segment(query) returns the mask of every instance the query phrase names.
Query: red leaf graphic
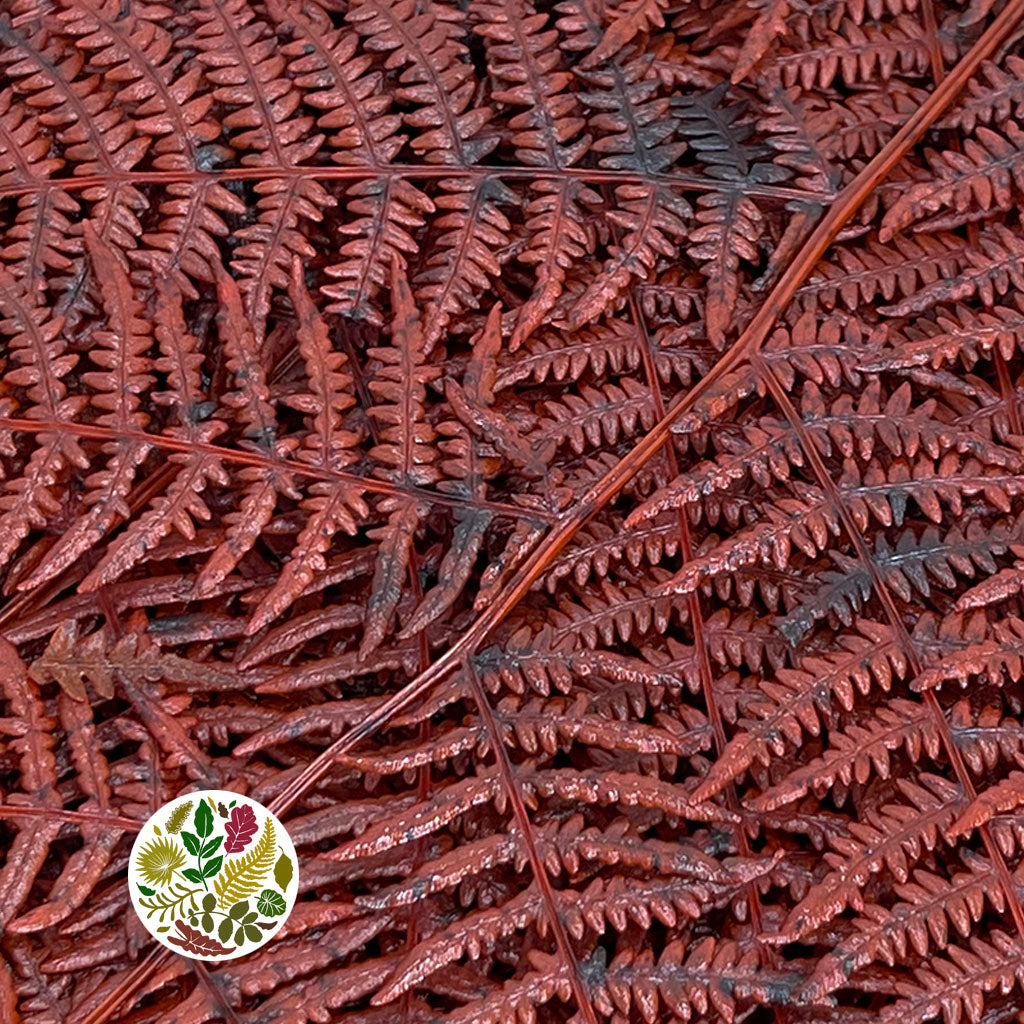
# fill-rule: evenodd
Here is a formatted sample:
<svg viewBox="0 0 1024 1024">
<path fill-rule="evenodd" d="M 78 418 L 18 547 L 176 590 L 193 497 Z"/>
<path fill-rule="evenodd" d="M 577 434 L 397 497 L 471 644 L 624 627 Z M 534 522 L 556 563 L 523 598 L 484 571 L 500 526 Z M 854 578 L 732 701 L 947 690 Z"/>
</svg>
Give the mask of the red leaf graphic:
<svg viewBox="0 0 1024 1024">
<path fill-rule="evenodd" d="M 174 923 L 182 936 L 168 935 L 168 942 L 181 946 L 185 952 L 206 955 L 221 955 L 233 952 L 238 947 L 226 947 L 197 929 L 192 928 L 185 924 L 181 919 Z"/>
<path fill-rule="evenodd" d="M 258 824 L 253 810 L 248 805 L 240 805 L 231 810 L 230 819 L 225 826 L 227 838 L 224 848 L 225 853 L 236 853 L 242 850 L 250 843 L 258 829 Z"/>
</svg>

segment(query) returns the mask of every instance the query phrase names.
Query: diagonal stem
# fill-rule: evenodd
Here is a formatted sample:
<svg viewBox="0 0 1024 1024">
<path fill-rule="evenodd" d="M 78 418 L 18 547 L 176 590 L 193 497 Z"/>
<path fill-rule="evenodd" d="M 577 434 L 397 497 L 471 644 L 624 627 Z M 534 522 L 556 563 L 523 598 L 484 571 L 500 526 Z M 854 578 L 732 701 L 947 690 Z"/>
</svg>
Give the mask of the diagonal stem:
<svg viewBox="0 0 1024 1024">
<path fill-rule="evenodd" d="M 145 186 L 184 183 L 202 184 L 235 181 L 258 183 L 289 178 L 320 181 L 353 181 L 395 178 L 413 180 L 444 178 L 474 179 L 491 178 L 528 181 L 561 180 L 567 177 L 591 184 L 656 184 L 700 192 L 720 191 L 721 182 L 698 174 L 681 172 L 654 174 L 580 167 L 549 168 L 508 165 L 496 166 L 483 165 L 441 166 L 393 164 L 383 168 L 368 166 L 288 166 L 280 164 L 272 167 L 240 167 L 217 171 L 180 170 L 158 171 L 132 170 L 36 179 L 0 186 L 0 199 L 25 195 L 51 188 L 73 191 L 115 185 Z M 746 183 L 739 187 L 744 195 L 781 200 L 828 202 L 834 197 L 829 194 L 785 186 Z"/>
<path fill-rule="evenodd" d="M 600 479 L 549 532 L 545 538 L 468 630 L 425 672 L 420 674 L 366 719 L 319 754 L 279 796 L 275 804 L 283 813 L 329 771 L 334 759 L 355 746 L 447 676 L 507 616 L 579 530 L 655 455 L 670 435 L 673 424 L 726 375 L 758 351 L 775 322 L 848 219 L 952 101 L 984 60 L 1024 15 L 1024 0 L 1011 0 L 950 74 L 843 191 L 804 244 L 732 349 L 637 442 L 633 449 Z"/>
<path fill-rule="evenodd" d="M 73 1024 L 105 1024 L 124 1002 L 138 991 L 157 970 L 168 965 L 176 955 L 163 946 L 157 946 L 130 972 L 126 975 L 119 985 L 115 988 L 85 1017 L 79 1020 L 75 1020 Z"/>
<path fill-rule="evenodd" d="M 223 1017 L 225 1024 L 242 1024 L 232 1007 L 222 993 L 213 976 L 203 962 L 195 959 L 192 963 L 193 969 L 200 984 L 206 993 L 212 1009 Z"/>
<path fill-rule="evenodd" d="M 0 803 L 0 820 L 23 818 L 40 818 L 64 821 L 69 823 L 95 827 L 100 826 L 127 832 L 139 832 L 144 823 L 138 820 L 110 813 L 73 811 L 49 807 Z"/>
</svg>

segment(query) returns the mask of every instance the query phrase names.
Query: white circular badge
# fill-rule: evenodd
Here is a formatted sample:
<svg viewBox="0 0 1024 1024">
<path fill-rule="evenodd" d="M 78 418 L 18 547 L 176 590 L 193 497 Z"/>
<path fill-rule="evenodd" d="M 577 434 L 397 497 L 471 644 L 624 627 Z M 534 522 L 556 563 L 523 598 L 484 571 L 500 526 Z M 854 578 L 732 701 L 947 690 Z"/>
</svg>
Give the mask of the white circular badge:
<svg viewBox="0 0 1024 1024">
<path fill-rule="evenodd" d="M 129 863 L 129 885 L 133 906 L 148 931 L 170 950 L 193 959 L 223 961 L 249 954 L 269 941 L 289 916 L 298 891 L 297 861 L 293 845 L 280 820 L 259 803 L 238 793 L 210 790 L 177 797 L 153 814 L 136 837 Z"/>
</svg>

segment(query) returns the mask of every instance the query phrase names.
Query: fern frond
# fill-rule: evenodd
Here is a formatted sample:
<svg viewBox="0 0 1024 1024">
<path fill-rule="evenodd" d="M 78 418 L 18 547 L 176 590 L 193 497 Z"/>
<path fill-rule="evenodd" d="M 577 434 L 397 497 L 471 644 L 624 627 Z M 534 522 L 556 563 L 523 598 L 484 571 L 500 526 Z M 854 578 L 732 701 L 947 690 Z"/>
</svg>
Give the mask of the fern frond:
<svg viewBox="0 0 1024 1024">
<path fill-rule="evenodd" d="M 981 233 L 976 247 L 968 248 L 964 253 L 964 262 L 956 274 L 930 284 L 895 303 L 879 309 L 888 316 L 903 316 L 924 311 L 941 302 L 955 302 L 975 295 L 986 306 L 995 306 L 996 296 L 1005 294 L 1011 286 L 1020 287 L 1022 279 L 1019 268 L 1024 245 L 1018 237 L 1002 224 L 996 224 Z"/>
<path fill-rule="evenodd" d="M 735 942 L 708 937 L 692 943 L 676 940 L 667 945 L 657 960 L 650 951 L 636 953 L 629 949 L 619 953 L 609 964 L 605 950 L 599 946 L 584 967 L 600 979 L 594 995 L 595 1005 L 602 1015 L 611 1019 L 618 1013 L 629 1014 L 635 1004 L 657 1013 L 662 1000 L 669 1011 L 684 1021 L 712 1006 L 727 1020 L 735 1018 L 737 1004 L 790 1004 L 801 977 L 797 972 L 773 971 L 759 967 L 756 951 L 743 952 Z M 514 1024 L 524 1013 L 555 1000 L 569 998 L 569 982 L 563 966 L 554 958 L 535 951 L 530 957 L 531 970 L 494 991 L 484 1000 L 474 1002 L 448 1015 L 452 1024 L 475 1021 L 485 1024 Z"/>
<path fill-rule="evenodd" d="M 267 817 L 264 823 L 262 832 L 250 851 L 243 855 L 227 858 L 220 872 L 214 880 L 213 887 L 218 899 L 218 908 L 224 909 L 255 894 L 265 883 L 278 852 L 273 821 Z"/>
<path fill-rule="evenodd" d="M 440 180 L 440 191 L 433 199 L 439 214 L 432 225 L 441 232 L 423 271 L 415 279 L 417 299 L 427 301 L 424 317 L 425 352 L 429 354 L 440 339 L 452 316 L 473 307 L 477 296 L 487 287 L 491 279 L 500 277 L 503 262 L 507 259 L 511 224 L 500 208 L 515 203 L 515 194 L 496 176 L 485 176 L 477 180 L 453 178 Z"/>
<path fill-rule="evenodd" d="M 840 300 L 847 309 L 856 310 L 863 303 L 871 303 L 880 298 L 888 302 L 898 296 L 905 299 L 915 294 L 917 290 L 929 287 L 954 276 L 970 265 L 970 257 L 964 250 L 961 240 L 949 232 L 910 238 L 896 235 L 888 246 L 871 237 L 866 244 L 854 247 L 833 247 L 834 262 L 824 261 L 818 263 L 808 282 L 799 289 L 797 297 L 806 309 L 813 311 L 820 305 L 832 310 Z"/>
<path fill-rule="evenodd" d="M 1018 118 L 1024 115 L 1024 59 L 1014 54 L 1007 54 L 1001 64 L 988 60 L 982 62 L 980 74 L 967 83 L 965 95 L 946 119 L 947 126 L 960 128 L 971 133 L 979 123 L 999 127 L 1011 117 Z"/>
<path fill-rule="evenodd" d="M 940 218 L 934 218 L 928 223 L 948 230 L 965 221 L 989 214 L 993 210 L 1009 210 L 1013 205 L 1015 196 L 1024 190 L 1024 131 L 1014 121 L 1006 121 L 998 132 L 980 125 L 963 143 L 963 150 L 929 154 L 933 178 L 928 181 L 917 182 L 901 194 L 885 215 L 879 235 L 881 241 L 886 242 L 898 231 L 923 218 L 941 211 L 950 211 Z"/>
<path fill-rule="evenodd" d="M 991 624 L 988 635 L 983 638 L 973 634 L 961 648 L 942 660 L 941 664 L 926 668 L 911 681 L 911 688 L 920 692 L 937 688 L 948 682 L 955 682 L 964 688 L 972 676 L 987 678 L 994 686 L 1004 683 L 1004 672 L 1012 681 L 1018 681 L 1024 671 L 1021 658 L 1020 643 L 1024 633 L 1024 620 L 1011 616 L 1002 621 Z"/>
<path fill-rule="evenodd" d="M 23 414 L 30 418 L 55 423 L 70 422 L 82 411 L 89 400 L 83 395 L 70 395 L 63 380 L 77 363 L 78 356 L 68 352 L 63 333 L 64 319 L 36 306 L 24 282 L 19 282 L 0 267 L 0 331 L 7 337 L 12 359 L 17 365 L 4 374 L 5 385 L 29 400 Z M 87 468 L 90 460 L 72 434 L 40 432 L 20 478 L 4 481 L 0 501 L 0 565 L 9 560 L 20 543 L 33 527 L 43 526 L 59 508 L 51 491 L 65 467 Z"/>
<path fill-rule="evenodd" d="M 855 87 L 880 78 L 884 80 L 897 74 L 922 76 L 927 70 L 929 57 L 927 36 L 919 21 L 907 15 L 899 15 L 891 22 L 880 25 L 859 25 L 848 18 L 813 48 L 775 57 L 769 64 L 770 71 L 778 74 L 784 86 L 789 87 L 798 84 L 806 91 L 828 89 L 838 77 L 848 87 Z M 938 40 L 945 58 L 955 60 L 955 45 L 948 34 L 942 33 Z"/>
<path fill-rule="evenodd" d="M 894 679 L 903 679 L 907 671 L 905 656 L 888 628 L 866 620 L 859 620 L 857 633 L 843 634 L 839 643 L 841 650 L 802 659 L 799 669 L 779 668 L 774 680 L 761 682 L 757 701 L 746 706 L 740 729 L 730 740 L 695 792 L 703 800 L 715 795 L 757 763 L 767 766 L 773 756 L 780 757 L 789 746 L 799 746 L 805 733 L 819 735 L 822 719 L 831 714 L 833 698 L 846 710 L 852 709 L 857 694 L 866 695 L 874 686 L 889 692 Z"/>
<path fill-rule="evenodd" d="M 531 442 L 540 445 L 551 443 L 568 446 L 577 454 L 634 437 L 639 431 L 649 429 L 655 421 L 648 388 L 633 377 L 621 377 L 618 385 L 609 383 L 601 390 L 584 387 L 579 395 L 567 394 L 558 402 L 546 402 L 545 414 L 530 437 Z"/>
<path fill-rule="evenodd" d="M 1010 511 L 1012 495 L 1019 493 L 1021 486 L 1015 473 L 984 466 L 972 456 L 963 458 L 951 451 L 937 460 L 920 456 L 912 462 L 900 460 L 885 469 L 873 458 L 863 471 L 853 460 L 845 459 L 838 487 L 859 529 L 866 529 L 873 521 L 885 526 L 904 524 L 909 500 L 913 499 L 921 513 L 934 523 L 942 522 L 943 507 L 958 516 L 963 514 L 965 497 L 983 493 L 997 511 Z M 768 506 L 765 519 L 746 527 L 693 561 L 667 583 L 656 588 L 656 596 L 691 593 L 708 580 L 756 564 L 783 569 L 787 566 L 794 546 L 812 560 L 829 547 L 829 535 L 838 536 L 841 525 L 827 498 L 817 492 L 793 487 L 805 496 L 800 499 L 780 498 Z M 660 511 L 654 504 L 633 515 L 641 522 Z"/>
<path fill-rule="evenodd" d="M 360 437 L 343 427 L 343 414 L 356 402 L 351 393 L 352 376 L 344 371 L 346 357 L 332 350 L 327 326 L 313 304 L 302 280 L 300 264 L 295 260 L 289 292 L 298 323 L 297 340 L 309 383 L 309 391 L 290 397 L 289 404 L 314 417 L 312 427 L 297 458 L 303 462 L 329 470 L 342 471 L 355 459 L 354 447 Z M 325 553 L 339 529 L 353 535 L 357 530 L 356 517 L 367 517 L 369 510 L 356 487 L 340 483 L 317 482 L 310 487 L 311 496 L 302 503 L 309 516 L 288 561 L 275 584 L 254 611 L 247 628 L 249 634 L 257 632 L 279 615 L 303 592 L 315 575 L 326 568 Z"/>
<path fill-rule="evenodd" d="M 149 419 L 140 409 L 141 402 L 154 380 L 146 353 L 152 343 L 151 326 L 142 316 L 144 306 L 134 295 L 130 280 L 111 250 L 99 237 L 89 222 L 85 222 L 85 237 L 96 283 L 107 315 L 108 329 L 97 333 L 97 346 L 90 359 L 102 369 L 82 375 L 82 380 L 95 391 L 90 402 L 102 411 L 95 421 L 116 431 L 142 431 Z M 106 466 L 88 477 L 82 511 L 33 572 L 33 585 L 57 575 L 101 540 L 118 518 L 128 519 L 131 513 L 125 501 L 137 472 L 150 450 L 144 442 L 134 440 L 105 444 Z"/>
<path fill-rule="evenodd" d="M 22 280 L 33 304 L 42 298 L 52 271 L 70 272 L 80 251 L 80 242 L 72 237 L 73 223 L 80 211 L 80 205 L 71 193 L 50 180 L 61 165 L 61 159 L 55 155 L 38 118 L 25 103 L 18 99 L 11 87 L 0 91 L 0 187 L 29 186 L 31 190 L 18 198 L 18 213 L 5 232 L 5 243 L 0 250 L 0 256 L 15 279 Z"/>
<path fill-rule="evenodd" d="M 826 852 L 825 859 L 832 870 L 790 912 L 783 924 L 779 941 L 795 941 L 827 923 L 849 906 L 859 910 L 863 908 L 863 888 L 871 877 L 887 869 L 901 882 L 905 882 L 909 876 L 908 866 L 921 857 L 923 851 L 933 849 L 944 835 L 955 814 L 955 802 L 960 794 L 958 788 L 938 775 L 919 775 L 920 784 L 900 779 L 896 782 L 907 803 L 888 804 L 862 822 L 853 822 L 850 827 L 851 839 L 832 842 L 837 852 Z"/>
<path fill-rule="evenodd" d="M 943 538 L 934 526 L 928 526 L 918 535 L 911 529 L 904 529 L 892 547 L 884 536 L 878 536 L 872 558 L 874 568 L 890 590 L 902 600 L 911 602 L 916 591 L 926 598 L 931 597 L 931 580 L 948 590 L 957 586 L 957 575 L 971 577 L 997 571 L 995 558 L 1021 537 L 1022 524 L 1015 522 L 995 524 L 991 529 L 972 519 L 963 529 L 954 525 Z M 847 626 L 873 593 L 870 571 L 855 560 L 834 551 L 831 557 L 838 571 L 826 571 L 814 581 L 813 592 L 778 622 L 779 628 L 795 646 L 817 620 L 833 614 Z"/>
<path fill-rule="evenodd" d="M 75 175 L 101 174 L 116 179 L 135 168 L 150 147 L 150 138 L 137 132 L 134 124 L 98 75 L 83 73 L 85 62 L 79 51 L 56 34 L 41 30 L 31 37 L 4 18 L 0 20 L 1 55 L 16 93 L 25 97 L 65 149 L 75 157 Z M 94 202 L 89 212 L 102 240 L 112 247 L 122 265 L 128 264 L 125 254 L 135 250 L 143 231 L 140 219 L 150 205 L 141 189 L 126 181 L 111 181 L 88 194 Z M 81 280 L 72 276 L 56 310 L 72 319 L 81 314 Z M 71 204 L 57 201 L 52 208 L 65 216 L 71 211 Z M 34 216 L 47 214 L 49 204 L 33 205 Z M 41 242 L 48 236 L 45 227 L 34 230 Z"/>
<path fill-rule="evenodd" d="M 63 805 L 58 793 L 57 763 L 53 752 L 52 719 L 48 718 L 37 684 L 29 675 L 15 648 L 5 640 L 0 640 L 0 687 L 11 709 L 24 724 L 24 734 L 12 744 L 18 756 L 22 788 L 44 807 L 58 809 Z M 15 916 L 27 897 L 33 881 L 46 859 L 50 844 L 61 832 L 62 822 L 55 816 L 27 820 L 7 848 L 5 863 L 0 870 L 0 920 L 6 925 Z"/>
<path fill-rule="evenodd" d="M 919 968 L 914 972 L 915 982 L 908 985 L 901 997 L 889 1005 L 881 1018 L 886 1024 L 901 1021 L 911 1024 L 918 1024 L 933 1017 L 938 1006 L 949 1007 L 949 1014 L 961 1014 L 965 1011 L 978 1015 L 977 1007 L 984 1004 L 985 994 L 997 989 L 1003 992 L 1012 991 L 1021 971 L 1024 960 L 1024 949 L 1001 930 L 992 930 L 984 940 L 977 937 L 970 938 L 969 949 L 951 945 L 947 951 L 949 959 L 936 958 L 932 966 Z"/>
<path fill-rule="evenodd" d="M 588 91 L 580 94 L 581 102 L 593 113 L 588 119 L 589 129 L 606 137 L 598 148 L 599 166 L 612 170 L 634 170 L 651 177 L 662 174 L 686 148 L 685 142 L 675 140 L 676 118 L 670 115 L 670 99 L 659 96 L 659 83 L 644 77 L 644 60 L 635 58 L 624 62 L 617 59 L 604 70 L 585 72 Z M 610 259 L 575 302 L 570 312 L 570 323 L 577 328 L 592 321 L 614 306 L 633 277 L 644 277 L 654 266 L 658 254 L 674 258 L 677 242 L 684 238 L 692 207 L 677 191 L 653 183 L 617 186 L 614 224 L 623 232 Z"/>
<path fill-rule="evenodd" d="M 254 167 L 290 167 L 310 161 L 323 145 L 323 135 L 312 133 L 313 119 L 293 114 L 301 98 L 294 84 L 282 74 L 284 62 L 273 53 L 276 37 L 245 0 L 205 0 L 195 14 L 199 22 L 195 32 L 197 58 L 214 87 L 212 97 L 234 109 L 225 117 L 225 127 L 246 129 L 231 134 L 231 146 L 240 152 L 242 165 Z M 255 223 L 237 230 L 236 237 L 243 243 L 234 249 L 232 265 L 238 272 L 246 310 L 258 346 L 263 342 L 272 289 L 286 289 L 293 256 L 309 259 L 314 251 L 299 228 L 300 220 L 316 222 L 336 200 L 311 176 L 295 176 L 285 179 L 267 177 L 256 185 L 258 217 Z"/>
<path fill-rule="evenodd" d="M 798 799 L 812 789 L 818 797 L 830 792 L 839 805 L 853 783 L 865 784 L 874 774 L 886 780 L 892 773 L 891 753 L 903 748 L 913 762 L 925 754 L 934 761 L 941 750 L 941 735 L 932 716 L 923 704 L 895 698 L 887 706 L 878 708 L 867 721 L 829 732 L 829 745 L 823 755 L 792 771 L 782 780 L 748 802 L 751 807 L 760 811 L 771 811 Z"/>
<path fill-rule="evenodd" d="M 201 496 L 210 483 L 227 485 L 228 476 L 218 456 L 201 449 L 192 454 L 173 453 L 168 461 L 181 466 L 163 494 L 154 499 L 150 508 L 134 519 L 112 543 L 93 570 L 81 584 L 83 590 L 90 588 L 94 582 L 107 584 L 123 575 L 174 530 L 188 540 L 196 537 L 195 523 L 208 521 L 213 515 Z M 200 445 L 207 444 L 227 428 L 219 419 L 205 420 L 207 401 L 201 378 L 203 357 L 197 350 L 199 341 L 185 329 L 181 294 L 172 283 L 163 282 L 159 288 L 154 310 L 154 331 L 161 355 L 153 366 L 167 377 L 168 390 L 153 394 L 154 401 L 173 410 L 174 424 L 166 428 L 170 436 Z M 34 574 L 25 583 L 26 588 L 35 582 Z"/>
<path fill-rule="evenodd" d="M 689 233 L 688 254 L 705 265 L 704 272 L 708 277 L 705 321 L 709 338 L 715 348 L 723 348 L 726 327 L 732 321 L 740 286 L 739 268 L 740 259 L 754 265 L 760 261 L 759 243 L 765 233 L 765 220 L 757 205 L 739 189 L 741 183 L 770 183 L 785 179 L 790 175 L 784 167 L 766 160 L 772 154 L 768 147 L 751 143 L 754 127 L 744 102 L 723 106 L 724 86 L 719 86 L 704 95 L 691 96 L 673 105 L 681 124 L 680 131 L 701 161 L 707 164 L 707 175 L 723 182 L 721 190 L 699 197 L 695 219 L 697 227 Z"/>
<path fill-rule="evenodd" d="M 900 900 L 891 908 L 868 904 L 854 923 L 855 931 L 837 945 L 836 949 L 816 965 L 814 972 L 804 985 L 803 992 L 816 1001 L 838 988 L 848 985 L 851 973 L 879 960 L 892 964 L 912 950 L 924 958 L 932 945 L 942 950 L 949 946 L 950 924 L 960 938 L 970 937 L 972 925 L 979 921 L 988 905 L 998 914 L 1004 913 L 1005 906 L 991 865 L 976 854 L 964 856 L 968 871 L 956 871 L 949 880 L 923 869 L 915 869 L 909 881 L 893 886 Z"/>
<path fill-rule="evenodd" d="M 409 126 L 426 130 L 415 135 L 412 148 L 429 164 L 465 167 L 479 162 L 498 145 L 498 135 L 488 130 L 491 108 L 473 105 L 472 90 L 464 87 L 473 72 L 462 37 L 460 13 L 439 3 L 416 4 L 413 0 L 362 0 L 349 9 L 346 16 L 371 51 L 391 54 L 389 65 L 404 68 L 401 85 L 395 90 L 395 98 L 413 109 L 403 117 Z M 443 212 L 435 225 L 446 232 L 430 262 L 433 268 L 417 279 L 417 294 L 429 303 L 423 319 L 427 353 L 440 339 L 452 314 L 467 307 L 500 269 L 493 250 L 506 244 L 505 233 L 510 225 L 497 206 L 511 195 L 498 179 L 482 179 L 479 184 L 454 178 L 441 180 L 434 204 Z"/>
<path fill-rule="evenodd" d="M 921 317 L 915 318 L 913 330 L 890 335 L 890 347 L 879 351 L 863 363 L 864 369 L 873 371 L 909 369 L 918 366 L 930 366 L 935 369 L 958 360 L 968 369 L 973 369 L 979 360 L 992 358 L 995 352 L 1005 359 L 1011 358 L 1016 350 L 1024 348 L 1024 310 L 1020 299 L 1015 297 L 1013 306 L 995 306 L 990 310 L 973 310 L 959 303 L 952 309 L 939 309 L 932 320 Z"/>
</svg>

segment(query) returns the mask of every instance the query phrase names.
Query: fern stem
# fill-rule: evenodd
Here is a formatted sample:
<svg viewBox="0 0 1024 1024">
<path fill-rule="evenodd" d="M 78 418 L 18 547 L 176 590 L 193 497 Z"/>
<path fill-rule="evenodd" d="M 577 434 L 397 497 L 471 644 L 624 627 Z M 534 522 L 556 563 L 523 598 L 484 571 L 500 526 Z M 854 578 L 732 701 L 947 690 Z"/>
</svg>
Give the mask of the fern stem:
<svg viewBox="0 0 1024 1024">
<path fill-rule="evenodd" d="M 201 960 L 192 960 L 193 969 L 201 986 L 206 992 L 212 1006 L 218 1014 L 223 1016 L 225 1024 L 241 1024 L 240 1020 L 212 974 Z"/>
<path fill-rule="evenodd" d="M 83 1018 L 74 1020 L 73 1024 L 105 1024 L 124 1002 L 146 983 L 157 970 L 168 965 L 177 958 L 170 950 L 162 946 L 157 946 L 132 970 L 124 978 L 112 991 Z"/>
<path fill-rule="evenodd" d="M 802 450 L 840 519 L 860 561 L 871 578 L 873 588 L 883 607 L 884 613 L 915 676 L 922 672 L 924 665 L 918 649 L 901 618 L 888 586 L 880 574 L 863 537 L 806 430 L 802 419 L 792 405 L 784 388 L 772 369 L 758 354 L 751 361 L 771 395 L 797 434 Z M 962 790 L 972 804 L 977 796 L 977 791 L 950 731 L 947 719 L 933 691 L 927 690 L 925 702 Z M 1024 941 L 1024 912 L 1004 858 L 986 823 L 978 827 L 987 852 L 995 867 L 1019 935 Z"/>
<path fill-rule="evenodd" d="M 460 508 L 487 509 L 504 516 L 554 522 L 557 517 L 552 513 L 484 499 L 467 499 L 454 495 L 362 476 L 328 468 L 195 441 L 191 441 L 133 430 L 117 430 L 99 425 L 62 421 L 47 421 L 0 417 L 0 428 L 27 433 L 64 433 L 78 437 L 114 441 L 128 439 L 141 441 L 155 448 L 184 453 L 200 453 L 212 455 L 227 462 L 273 469 L 312 479 L 341 482 L 381 495 L 409 497 L 414 500 Z"/>
<path fill-rule="evenodd" d="M 522 797 L 515 771 L 494 716 L 488 697 L 471 659 L 466 659 L 462 667 L 470 679 L 475 701 L 488 731 L 498 767 L 501 774 L 531 867 L 535 882 L 542 896 L 559 952 L 567 968 L 577 1008 L 587 1024 L 598 1024 L 596 1013 L 580 972 L 579 964 L 571 945 L 546 868 L 537 848 L 529 815 Z"/>
<path fill-rule="evenodd" d="M 69 823 L 94 826 L 101 825 L 125 831 L 138 832 L 143 827 L 143 823 L 135 819 L 113 814 L 75 811 L 49 807 L 25 806 L 0 803 L 0 819 L 37 818 L 65 821 Z"/>
<path fill-rule="evenodd" d="M 576 167 L 549 169 L 510 165 L 492 166 L 431 167 L 393 164 L 379 170 L 371 167 L 333 167 L 278 166 L 267 168 L 234 168 L 216 172 L 178 170 L 166 171 L 128 171 L 52 178 L 35 182 L 0 186 L 0 198 L 15 197 L 58 186 L 68 192 L 113 185 L 141 186 L 145 185 L 196 184 L 234 181 L 257 183 L 287 178 L 297 178 L 315 181 L 353 181 L 398 178 L 413 180 L 430 180 L 442 178 L 492 178 L 529 181 L 560 180 L 569 177 L 590 184 L 661 184 L 698 192 L 715 192 L 721 190 L 721 182 L 695 174 L 654 174 Z M 830 194 L 789 187 L 744 183 L 736 188 L 744 195 L 780 200 L 828 202 L 836 197 Z"/>
<path fill-rule="evenodd" d="M 689 593 L 687 602 L 703 695 L 711 724 L 716 754 L 720 757 L 726 746 L 727 739 L 719 706 L 714 692 L 713 677 L 699 592 L 695 589 Z M 651 339 L 637 302 L 634 287 L 629 288 L 629 300 L 631 316 L 643 338 L 641 353 L 645 376 L 651 391 L 659 420 L 665 416 L 664 400 L 654 361 Z M 761 898 L 755 882 L 751 881 L 746 887 L 751 921 L 764 962 L 775 968 L 779 968 L 779 955 L 776 949 L 759 941 L 764 932 Z M 685 508 L 677 511 L 681 552 L 685 563 L 693 560 L 692 536 Z M 744 823 L 741 819 L 734 829 L 738 852 L 744 857 L 752 855 Z M 670 444 L 664 449 L 670 478 L 679 476 L 679 467 L 674 447 Z M 741 809 L 734 783 L 730 783 L 725 790 L 726 802 L 729 809 L 738 814 Z M 773 1005 L 772 1012 L 776 1020 L 788 1017 L 784 1009 Z"/>
<path fill-rule="evenodd" d="M 377 730 L 447 676 L 508 615 L 583 525 L 596 515 L 657 452 L 671 435 L 672 426 L 727 374 L 759 350 L 776 321 L 849 218 L 953 100 L 982 63 L 1024 15 L 1024 0 L 1011 0 L 945 80 L 911 116 L 878 153 L 841 192 L 732 348 L 635 445 L 632 450 L 594 484 L 555 526 L 467 631 L 425 672 L 419 675 L 369 716 L 324 750 L 276 797 L 274 811 L 288 809 L 329 771 L 334 759 Z"/>
<path fill-rule="evenodd" d="M 1002 396 L 1013 433 L 1017 435 L 1024 433 L 1018 404 L 1006 361 L 999 346 L 993 347 L 993 357 Z M 938 29 L 933 0 L 922 0 L 922 16 L 927 37 L 930 63 L 933 81 L 936 86 L 942 82 L 946 73 L 938 37 Z M 972 248 L 978 249 L 980 231 L 977 223 L 973 222 L 967 225 L 968 238 Z M 962 140 L 957 136 L 952 139 L 952 149 L 958 153 L 963 153 Z"/>
</svg>

